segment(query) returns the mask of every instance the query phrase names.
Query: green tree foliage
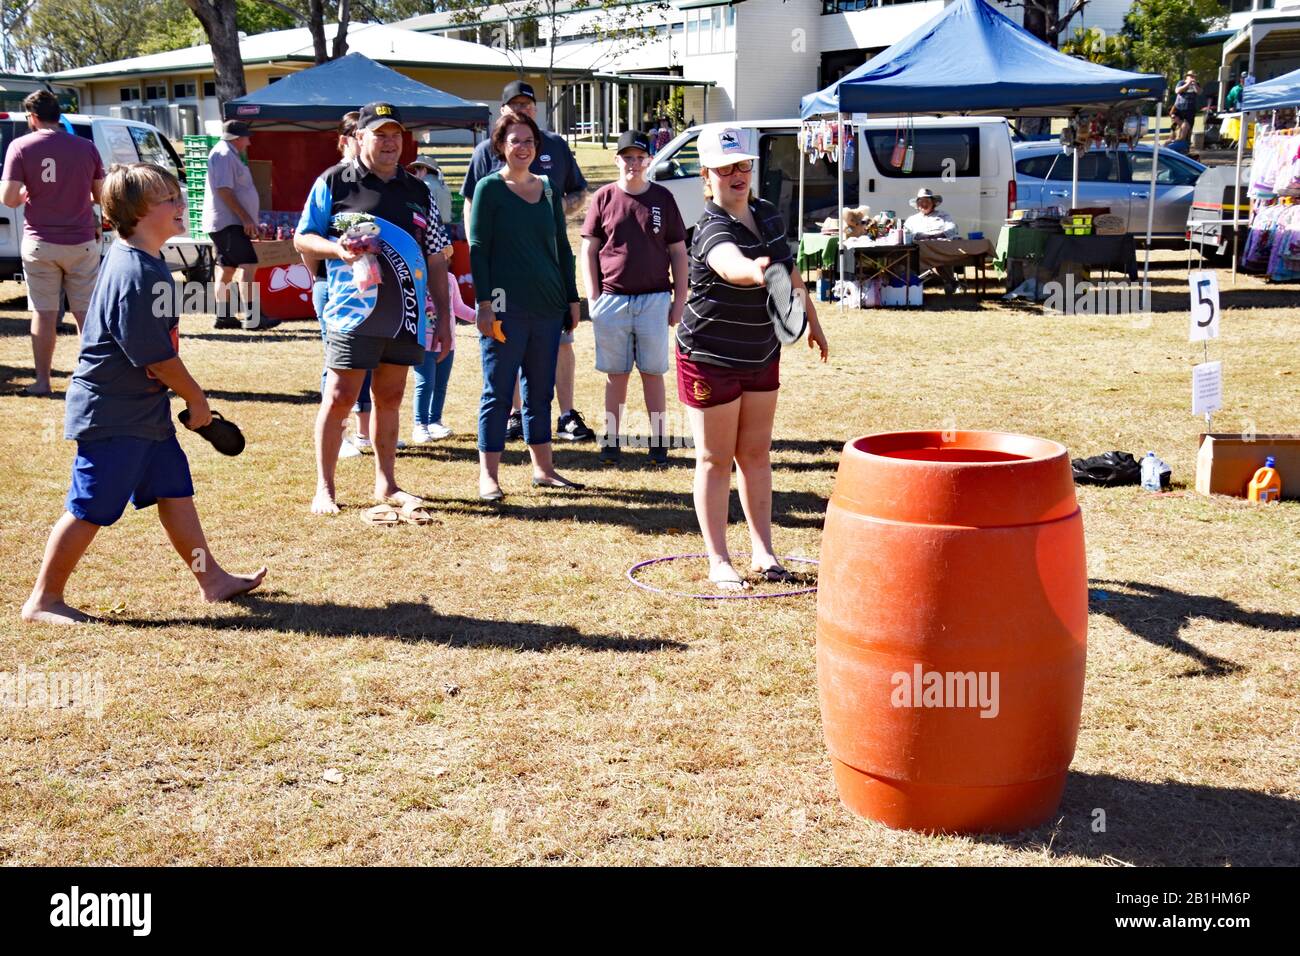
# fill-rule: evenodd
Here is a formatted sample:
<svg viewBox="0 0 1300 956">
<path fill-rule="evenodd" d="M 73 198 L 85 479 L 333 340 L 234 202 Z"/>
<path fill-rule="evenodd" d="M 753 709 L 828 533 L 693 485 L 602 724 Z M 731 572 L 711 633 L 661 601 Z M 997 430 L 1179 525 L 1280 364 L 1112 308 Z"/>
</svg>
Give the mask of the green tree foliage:
<svg viewBox="0 0 1300 956">
<path fill-rule="evenodd" d="M 1222 5 L 1216 0 L 1136 0 L 1124 20 L 1123 33 L 1133 68 L 1140 72 L 1163 74 L 1172 84 L 1188 69 L 1205 69 L 1215 64 L 1214 53 L 1206 48 L 1192 48 L 1192 42 L 1196 36 L 1218 26 L 1224 18 Z"/>
<path fill-rule="evenodd" d="M 1129 38 L 1123 34 L 1117 35 L 1107 35 L 1105 31 L 1097 27 L 1077 28 L 1069 39 L 1062 43 L 1060 47 L 1061 52 L 1097 64 L 1119 69 L 1128 69 L 1132 66 Z"/>
</svg>

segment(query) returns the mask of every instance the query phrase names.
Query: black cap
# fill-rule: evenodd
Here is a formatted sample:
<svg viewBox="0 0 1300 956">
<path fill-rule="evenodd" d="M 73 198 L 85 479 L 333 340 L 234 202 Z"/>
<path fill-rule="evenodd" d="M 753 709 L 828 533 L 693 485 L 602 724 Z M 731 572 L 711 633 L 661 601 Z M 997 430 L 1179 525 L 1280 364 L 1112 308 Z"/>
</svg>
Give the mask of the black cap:
<svg viewBox="0 0 1300 956">
<path fill-rule="evenodd" d="M 376 102 L 364 105 L 359 112 L 357 127 L 358 131 L 376 128 L 388 123 L 396 123 L 404 128 L 398 109 L 390 104 L 381 102 Z"/>
<path fill-rule="evenodd" d="M 535 104 L 537 100 L 533 87 L 528 83 L 521 81 L 513 81 L 503 88 L 501 100 L 502 104 L 506 104 L 511 100 L 519 96 L 525 96 L 532 100 Z"/>
<path fill-rule="evenodd" d="M 223 123 L 222 139 L 229 141 L 243 137 L 250 137 L 252 132 L 251 126 L 246 122 L 238 120 L 230 120 Z"/>
<path fill-rule="evenodd" d="M 627 130 L 620 135 L 615 153 L 620 154 L 626 149 L 637 148 L 650 153 L 650 141 L 646 134 L 637 130 Z"/>
</svg>

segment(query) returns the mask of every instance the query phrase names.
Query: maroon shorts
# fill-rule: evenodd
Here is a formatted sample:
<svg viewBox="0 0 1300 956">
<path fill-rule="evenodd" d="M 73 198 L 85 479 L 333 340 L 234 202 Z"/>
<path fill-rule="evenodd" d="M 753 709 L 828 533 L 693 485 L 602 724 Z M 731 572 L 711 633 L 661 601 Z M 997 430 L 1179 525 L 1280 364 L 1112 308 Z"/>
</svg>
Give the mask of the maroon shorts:
<svg viewBox="0 0 1300 956">
<path fill-rule="evenodd" d="M 728 403 L 740 397 L 743 392 L 765 392 L 779 390 L 779 353 L 766 365 L 756 369 L 735 369 L 703 362 L 696 362 L 677 352 L 677 378 L 679 399 L 690 407 L 707 408 Z"/>
</svg>

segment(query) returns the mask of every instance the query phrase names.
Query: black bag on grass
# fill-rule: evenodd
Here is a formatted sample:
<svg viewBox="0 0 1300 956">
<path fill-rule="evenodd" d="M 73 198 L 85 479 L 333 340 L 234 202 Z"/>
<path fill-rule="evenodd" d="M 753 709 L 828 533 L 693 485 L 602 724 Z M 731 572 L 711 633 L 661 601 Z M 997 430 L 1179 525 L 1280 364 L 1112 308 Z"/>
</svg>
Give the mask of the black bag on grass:
<svg viewBox="0 0 1300 956">
<path fill-rule="evenodd" d="M 1103 454 L 1084 459 L 1073 459 L 1071 463 L 1075 482 L 1081 484 L 1115 487 L 1140 484 L 1141 476 L 1141 465 L 1131 454 L 1120 451 L 1111 451 Z"/>
</svg>

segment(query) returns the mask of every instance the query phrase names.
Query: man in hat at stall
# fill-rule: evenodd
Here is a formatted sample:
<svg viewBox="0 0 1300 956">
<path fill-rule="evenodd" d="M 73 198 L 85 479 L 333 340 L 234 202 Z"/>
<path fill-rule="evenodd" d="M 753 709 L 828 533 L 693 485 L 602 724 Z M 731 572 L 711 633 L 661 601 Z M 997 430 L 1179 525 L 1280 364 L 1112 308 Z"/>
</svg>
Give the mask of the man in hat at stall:
<svg viewBox="0 0 1300 956">
<path fill-rule="evenodd" d="M 260 319 L 256 311 L 251 309 L 251 279 L 256 267 L 257 255 L 251 243 L 258 235 L 259 198 L 256 185 L 247 164 L 247 151 L 251 142 L 252 130 L 248 123 L 238 120 L 225 122 L 221 138 L 208 155 L 203 205 L 203 228 L 213 242 L 217 268 L 215 287 L 216 311 L 215 329 L 268 328 L 277 323 Z M 233 285 L 236 296 L 233 312 L 229 299 Z"/>
<path fill-rule="evenodd" d="M 957 238 L 958 230 L 954 220 L 947 212 L 938 208 L 944 197 L 927 188 L 921 188 L 909 203 L 917 212 L 905 220 L 904 227 L 910 240 L 939 239 Z M 959 288 L 951 266 L 938 266 L 933 271 L 940 277 L 946 294 L 954 294 Z"/>
</svg>

